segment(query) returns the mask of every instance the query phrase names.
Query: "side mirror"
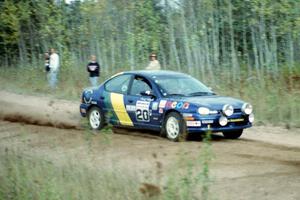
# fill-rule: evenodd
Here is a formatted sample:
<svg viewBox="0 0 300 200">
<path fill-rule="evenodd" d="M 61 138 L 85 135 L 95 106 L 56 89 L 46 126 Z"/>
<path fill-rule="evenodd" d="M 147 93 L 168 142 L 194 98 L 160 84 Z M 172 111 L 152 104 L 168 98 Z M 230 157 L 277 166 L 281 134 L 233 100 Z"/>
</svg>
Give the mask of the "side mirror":
<svg viewBox="0 0 300 200">
<path fill-rule="evenodd" d="M 153 93 L 152 91 L 146 90 L 148 91 L 143 91 L 139 93 L 143 96 L 147 96 L 152 98 L 156 98 L 156 97 Z"/>
</svg>

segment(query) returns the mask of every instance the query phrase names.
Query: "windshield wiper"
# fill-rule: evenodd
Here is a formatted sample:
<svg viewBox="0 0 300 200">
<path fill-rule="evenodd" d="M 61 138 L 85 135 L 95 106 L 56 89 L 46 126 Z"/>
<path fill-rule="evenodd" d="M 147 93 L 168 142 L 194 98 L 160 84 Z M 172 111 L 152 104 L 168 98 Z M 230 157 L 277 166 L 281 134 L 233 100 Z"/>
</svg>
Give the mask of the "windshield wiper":
<svg viewBox="0 0 300 200">
<path fill-rule="evenodd" d="M 215 93 L 209 92 L 196 92 L 188 94 L 188 96 L 199 96 L 212 95 L 217 95 Z"/>
</svg>

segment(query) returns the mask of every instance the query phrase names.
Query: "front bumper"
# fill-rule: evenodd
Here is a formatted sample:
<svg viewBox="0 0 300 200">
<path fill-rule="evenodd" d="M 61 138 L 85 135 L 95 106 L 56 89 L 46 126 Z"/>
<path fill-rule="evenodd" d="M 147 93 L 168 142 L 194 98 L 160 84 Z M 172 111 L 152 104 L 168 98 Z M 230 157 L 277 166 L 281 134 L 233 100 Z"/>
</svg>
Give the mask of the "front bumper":
<svg viewBox="0 0 300 200">
<path fill-rule="evenodd" d="M 252 126 L 252 124 L 249 120 L 249 116 L 241 113 L 236 113 L 229 117 L 228 118 L 228 122 L 225 126 L 221 126 L 219 122 L 219 118 L 223 115 L 220 114 L 203 116 L 196 114 L 193 115 L 193 121 L 187 121 L 186 119 L 187 131 L 191 133 L 194 132 L 205 132 L 209 131 L 214 132 L 218 132 L 231 131 L 243 129 L 248 128 Z"/>
<path fill-rule="evenodd" d="M 238 130 L 248 128 L 252 126 L 252 124 L 250 123 L 245 124 L 247 125 L 242 125 L 238 126 L 234 125 L 227 125 L 223 127 L 215 127 L 211 125 L 208 125 L 200 127 L 187 127 L 187 131 L 190 133 L 199 132 L 208 132 L 206 131 L 215 132 L 231 131 Z"/>
<path fill-rule="evenodd" d="M 87 115 L 87 113 L 89 106 L 88 104 L 84 104 L 82 103 L 79 108 L 80 113 L 82 117 L 86 117 Z"/>
</svg>

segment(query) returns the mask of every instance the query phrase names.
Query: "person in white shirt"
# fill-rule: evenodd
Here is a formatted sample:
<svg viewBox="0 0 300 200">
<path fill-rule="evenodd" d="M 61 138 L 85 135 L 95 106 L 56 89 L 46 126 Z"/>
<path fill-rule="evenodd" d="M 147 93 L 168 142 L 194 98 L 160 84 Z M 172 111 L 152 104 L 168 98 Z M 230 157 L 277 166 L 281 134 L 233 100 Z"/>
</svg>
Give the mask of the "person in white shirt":
<svg viewBox="0 0 300 200">
<path fill-rule="evenodd" d="M 157 57 L 155 53 L 153 53 L 148 57 L 150 58 L 150 62 L 146 68 L 144 69 L 149 70 L 160 70 L 161 68 L 159 61 L 158 62 Z"/>
<path fill-rule="evenodd" d="M 54 48 L 51 49 L 50 61 L 49 66 L 50 70 L 48 78 L 49 84 L 51 88 L 55 88 L 57 83 L 57 76 L 59 69 L 59 57 Z"/>
</svg>

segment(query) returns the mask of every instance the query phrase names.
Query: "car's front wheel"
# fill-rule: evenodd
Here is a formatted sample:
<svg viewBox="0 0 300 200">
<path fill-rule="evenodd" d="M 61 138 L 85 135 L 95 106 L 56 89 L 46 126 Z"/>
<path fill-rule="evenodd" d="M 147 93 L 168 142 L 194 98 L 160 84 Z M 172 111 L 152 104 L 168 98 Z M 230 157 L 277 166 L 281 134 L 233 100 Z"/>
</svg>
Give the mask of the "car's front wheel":
<svg viewBox="0 0 300 200">
<path fill-rule="evenodd" d="M 186 130 L 186 126 L 185 122 L 180 114 L 175 112 L 170 112 L 166 117 L 164 121 L 163 130 L 163 134 L 166 135 L 167 138 L 173 141 L 181 141 L 186 139 L 187 134 Z"/>
<path fill-rule="evenodd" d="M 239 129 L 241 130 L 229 131 L 223 132 L 224 137 L 228 139 L 235 139 L 239 138 L 242 134 L 243 133 L 243 129 Z"/>
<path fill-rule="evenodd" d="M 91 108 L 88 113 L 88 120 L 91 128 L 95 130 L 101 130 L 99 129 L 103 128 L 105 120 L 104 119 L 104 115 L 100 108 L 94 106 L 94 107 Z"/>
</svg>

